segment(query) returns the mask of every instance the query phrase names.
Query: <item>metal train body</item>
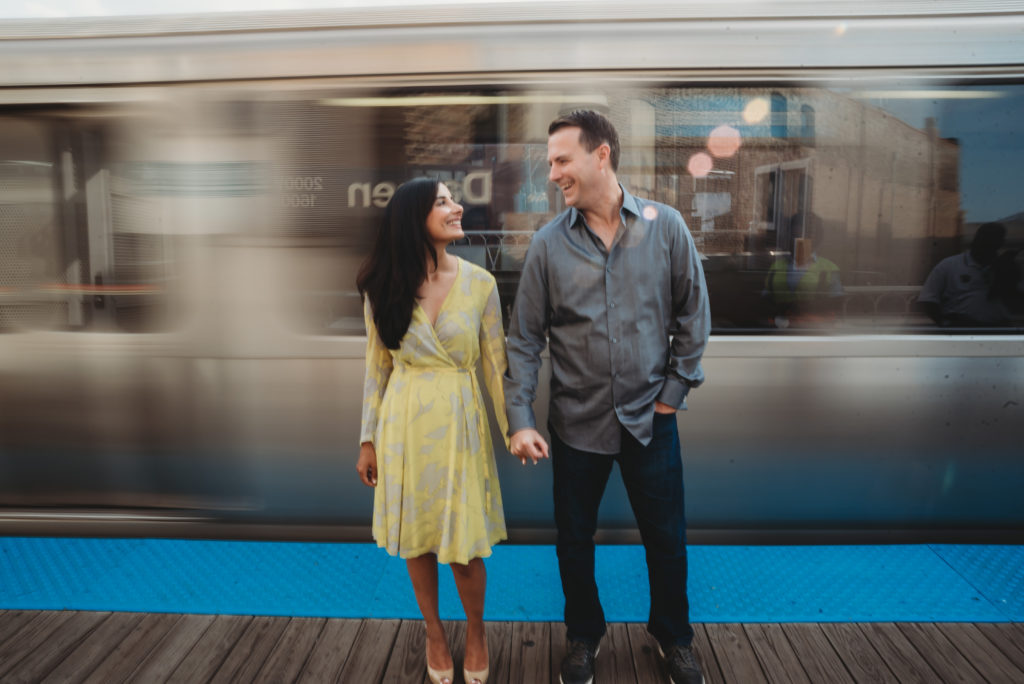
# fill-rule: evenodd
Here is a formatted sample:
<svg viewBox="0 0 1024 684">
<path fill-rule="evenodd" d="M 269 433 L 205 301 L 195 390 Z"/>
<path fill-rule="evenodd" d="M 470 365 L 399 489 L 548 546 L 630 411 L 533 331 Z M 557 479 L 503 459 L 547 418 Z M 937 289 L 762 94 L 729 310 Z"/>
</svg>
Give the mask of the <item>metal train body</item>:
<svg viewBox="0 0 1024 684">
<path fill-rule="evenodd" d="M 691 539 L 1018 539 L 1024 526 L 1024 332 L 1018 312 L 999 328 L 956 331 L 931 328 L 912 302 L 932 264 L 967 245 L 978 185 L 991 182 L 977 151 L 1022 169 L 1024 132 L 1016 121 L 1024 80 L 1024 2 L 813 2 L 752 3 L 525 3 L 91 20 L 12 21 L 0 31 L 0 428 L 0 533 L 368 539 L 372 494 L 355 476 L 366 340 L 353 278 L 393 185 L 419 172 L 447 179 L 465 202 L 468 239 L 456 249 L 495 272 L 507 310 L 530 233 L 561 208 L 546 180 L 546 123 L 562 108 L 581 104 L 606 110 L 623 133 L 624 184 L 682 210 L 704 255 L 716 327 L 703 361 L 707 378 L 680 418 Z M 787 257 L 794 238 L 817 241 L 842 275 L 842 289 L 812 316 L 771 309 L 765 299 L 772 260 Z M 521 467 L 496 443 L 508 525 L 515 541 L 553 539 L 550 466 Z M 632 513 L 614 474 L 601 511 L 601 539 L 634 540 Z M 1002 126 L 998 145 L 937 133 L 944 125 L 971 125 L 960 99 Z M 740 153 L 712 145 L 719 125 L 744 145 Z M 936 98 L 930 121 L 896 113 Z M 546 362 L 536 407 L 541 426 L 546 416 Z M 745 118 L 753 101 L 767 108 L 767 119 Z M 1010 224 L 1009 248 L 1023 238 Z"/>
</svg>

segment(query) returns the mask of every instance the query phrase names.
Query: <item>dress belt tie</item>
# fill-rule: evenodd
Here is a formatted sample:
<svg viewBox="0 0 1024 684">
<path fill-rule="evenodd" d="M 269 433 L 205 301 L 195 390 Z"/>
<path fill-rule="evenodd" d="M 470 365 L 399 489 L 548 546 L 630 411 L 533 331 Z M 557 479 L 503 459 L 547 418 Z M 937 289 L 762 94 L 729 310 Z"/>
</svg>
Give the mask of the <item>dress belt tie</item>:
<svg viewBox="0 0 1024 684">
<path fill-rule="evenodd" d="M 421 366 L 415 366 L 404 364 L 395 364 L 396 369 L 406 372 L 413 373 L 461 373 L 466 374 L 470 373 L 470 369 L 462 367 L 443 367 Z"/>
</svg>

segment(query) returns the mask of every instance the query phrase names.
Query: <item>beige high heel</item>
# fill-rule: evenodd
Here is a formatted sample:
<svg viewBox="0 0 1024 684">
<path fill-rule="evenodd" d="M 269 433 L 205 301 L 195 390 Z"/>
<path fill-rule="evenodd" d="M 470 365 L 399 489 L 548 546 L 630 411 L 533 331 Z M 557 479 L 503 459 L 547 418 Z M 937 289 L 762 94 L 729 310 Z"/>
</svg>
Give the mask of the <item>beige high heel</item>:
<svg viewBox="0 0 1024 684">
<path fill-rule="evenodd" d="M 479 671 L 471 671 L 464 668 L 463 672 L 464 678 L 466 684 L 486 684 L 489 676 L 489 667 Z"/>
<path fill-rule="evenodd" d="M 489 663 L 488 666 L 481 670 L 475 672 L 464 667 L 463 672 L 465 684 L 486 684 L 489 676 Z"/>
<path fill-rule="evenodd" d="M 432 684 L 453 684 L 454 678 L 454 668 L 449 668 L 445 670 L 436 670 L 431 668 L 428 663 L 427 668 L 428 676 Z"/>
<path fill-rule="evenodd" d="M 427 652 L 426 644 L 424 647 L 424 654 L 426 661 L 428 677 L 432 684 L 454 684 L 454 666 L 446 669 L 440 670 L 432 668 L 429 663 L 429 658 L 426 658 Z"/>
</svg>

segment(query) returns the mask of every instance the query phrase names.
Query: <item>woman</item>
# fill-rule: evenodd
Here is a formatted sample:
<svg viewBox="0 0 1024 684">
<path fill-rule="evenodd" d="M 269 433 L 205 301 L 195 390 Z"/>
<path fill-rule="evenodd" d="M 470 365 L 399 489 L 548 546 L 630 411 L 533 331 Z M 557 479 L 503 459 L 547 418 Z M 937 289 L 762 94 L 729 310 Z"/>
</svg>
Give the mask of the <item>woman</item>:
<svg viewBox="0 0 1024 684">
<path fill-rule="evenodd" d="M 446 252 L 449 243 L 464 236 L 461 225 L 462 211 L 445 185 L 431 179 L 416 179 L 399 186 L 389 203 L 372 253 L 357 277 L 357 287 L 365 297 L 364 312 L 367 330 L 366 375 L 358 472 L 363 483 L 375 488 L 373 534 L 379 546 L 405 559 L 416 598 L 425 621 L 428 675 L 434 684 L 452 683 L 455 668 L 438 612 L 437 563 L 450 564 L 467 619 L 464 671 L 466 684 L 486 684 L 489 668 L 483 615 L 486 575 L 483 559 L 491 554 L 491 546 L 507 537 L 486 410 L 473 368 L 481 359 L 484 380 L 503 434 L 508 434 L 501 381 L 507 365 L 496 281 L 487 271 Z"/>
</svg>

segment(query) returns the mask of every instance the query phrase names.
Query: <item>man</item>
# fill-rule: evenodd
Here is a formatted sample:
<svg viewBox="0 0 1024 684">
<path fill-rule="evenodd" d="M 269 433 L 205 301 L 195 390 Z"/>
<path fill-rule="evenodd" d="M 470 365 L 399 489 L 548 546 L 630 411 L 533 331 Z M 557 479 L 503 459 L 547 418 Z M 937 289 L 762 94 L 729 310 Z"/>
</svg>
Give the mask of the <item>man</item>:
<svg viewBox="0 0 1024 684">
<path fill-rule="evenodd" d="M 981 327 L 1006 325 L 1009 321 L 1009 311 L 1004 301 L 1005 288 L 997 287 L 1001 279 L 996 269 L 999 251 L 1005 241 L 1006 229 L 1003 224 L 994 222 L 981 225 L 976 232 L 969 249 L 963 253 L 946 258 L 935 266 L 927 278 L 918 297 L 918 301 L 931 319 L 940 327 Z"/>
<path fill-rule="evenodd" d="M 549 419 L 559 566 L 566 602 L 567 654 L 561 666 L 562 684 L 590 683 L 605 625 L 594 574 L 594 540 L 598 509 L 613 462 L 617 460 L 645 547 L 650 582 L 651 606 L 648 629 L 661 646 L 674 684 L 704 681 L 690 646 L 694 635 L 688 616 L 683 479 L 675 411 L 684 407 L 687 392 L 704 381 L 700 361 L 711 325 L 701 261 L 680 213 L 668 206 L 632 196 L 616 181 L 620 147 L 616 130 L 606 118 L 592 111 L 575 111 L 551 123 L 548 142 L 549 179 L 562 190 L 568 208 L 536 233 L 528 250 L 510 324 L 506 394 L 512 453 L 523 461 L 548 457 L 548 445 L 536 429 L 533 411 L 541 353 L 548 338 L 552 368 Z"/>
</svg>

